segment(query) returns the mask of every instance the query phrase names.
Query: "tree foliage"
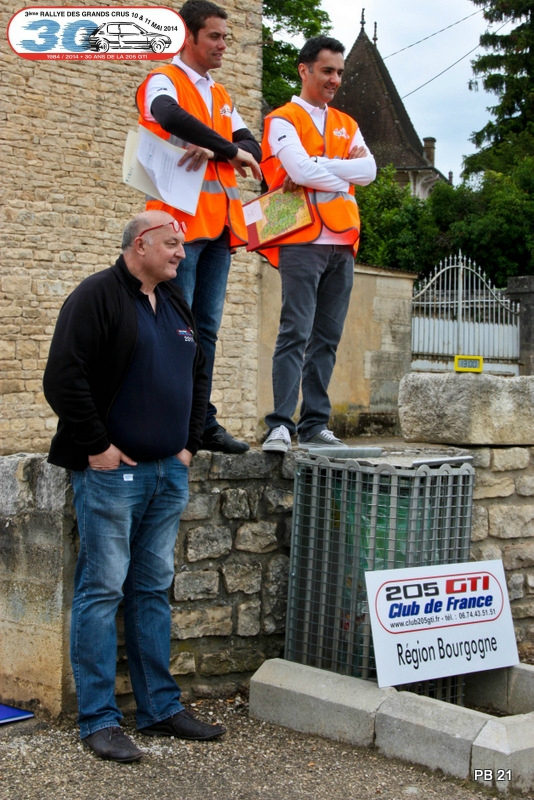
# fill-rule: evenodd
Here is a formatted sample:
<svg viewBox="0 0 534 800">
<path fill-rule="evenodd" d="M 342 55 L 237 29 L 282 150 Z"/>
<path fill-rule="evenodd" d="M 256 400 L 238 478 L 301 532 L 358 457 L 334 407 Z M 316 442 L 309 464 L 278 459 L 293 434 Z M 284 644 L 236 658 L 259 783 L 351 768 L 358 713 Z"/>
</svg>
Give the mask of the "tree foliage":
<svg viewBox="0 0 534 800">
<path fill-rule="evenodd" d="M 473 62 L 474 75 L 481 75 L 484 89 L 497 95 L 498 102 L 489 109 L 494 118 L 481 130 L 473 134 L 471 141 L 479 148 L 479 152 L 466 157 L 464 163 L 466 176 L 487 169 L 506 173 L 526 155 L 534 155 L 534 0 L 472 0 L 476 5 L 484 6 L 484 18 L 493 23 L 503 23 L 509 20 L 517 24 L 510 32 L 501 34 L 497 31 L 484 33 L 479 41 L 488 52 L 477 57 Z"/>
<path fill-rule="evenodd" d="M 357 195 L 362 219 L 362 234 L 358 262 L 427 274 L 445 257 L 456 254 L 460 250 L 483 268 L 497 286 L 505 286 L 509 277 L 534 273 L 534 157 L 527 157 L 508 174 L 486 171 L 480 179 L 455 187 L 445 182 L 439 182 L 426 202 L 412 197 L 408 189 L 402 189 L 395 183 L 395 170 L 391 166 L 382 171 L 374 183 L 359 190 Z"/>
<path fill-rule="evenodd" d="M 433 264 L 437 251 L 437 231 L 433 225 L 433 221 L 426 202 L 412 196 L 408 187 L 401 188 L 395 178 L 395 168 L 391 165 L 379 171 L 377 179 L 367 187 L 357 189 L 357 196 L 362 222 L 362 232 L 357 261 L 363 263 L 416 272 L 424 272 Z"/>
<path fill-rule="evenodd" d="M 300 91 L 300 82 L 297 69 L 297 57 L 300 50 L 289 41 L 278 38 L 282 35 L 287 38 L 301 34 L 306 38 L 331 31 L 329 15 L 320 8 L 320 0 L 265 0 L 263 4 L 263 24 L 262 28 L 263 46 L 263 97 L 269 108 L 275 108 L 289 101 L 292 95 Z"/>
</svg>

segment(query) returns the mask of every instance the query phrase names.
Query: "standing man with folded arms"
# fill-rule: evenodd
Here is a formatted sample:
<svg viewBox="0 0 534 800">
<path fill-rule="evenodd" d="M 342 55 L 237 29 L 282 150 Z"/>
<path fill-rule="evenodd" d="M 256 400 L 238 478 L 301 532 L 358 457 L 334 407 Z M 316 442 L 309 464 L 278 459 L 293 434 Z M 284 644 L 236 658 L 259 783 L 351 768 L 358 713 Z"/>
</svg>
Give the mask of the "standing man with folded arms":
<svg viewBox="0 0 534 800">
<path fill-rule="evenodd" d="M 186 258 L 182 263 L 176 280 L 193 312 L 206 357 L 210 394 L 218 330 L 221 323 L 232 249 L 246 243 L 247 235 L 235 173 L 245 177 L 247 166 L 255 179 L 261 179 L 260 167 L 261 149 L 234 106 L 226 89 L 212 79 L 210 71 L 221 67 L 227 39 L 227 12 L 208 0 L 188 0 L 179 11 L 186 26 L 185 46 L 171 63 L 153 70 L 138 89 L 136 101 L 140 114 L 139 123 L 163 138 L 188 149 L 180 162 L 195 170 L 207 162 L 205 177 L 196 214 L 190 215 L 154 199 L 147 202 L 147 208 L 164 210 L 186 224 Z M 216 406 L 209 402 L 202 444 L 203 449 L 228 453 L 242 453 L 249 449 L 248 444 L 236 440 L 216 421 Z"/>
<path fill-rule="evenodd" d="M 301 93 L 284 106 L 270 113 L 265 119 L 262 168 L 270 189 L 283 185 L 287 192 L 299 186 L 307 187 L 314 220 L 311 225 L 277 240 L 276 246 L 261 250 L 272 265 L 279 267 L 282 289 L 282 306 L 280 324 L 273 360 L 274 411 L 265 417 L 269 432 L 263 446 L 264 451 L 284 452 L 291 449 L 291 435 L 298 433 L 299 448 L 308 449 L 321 447 L 346 447 L 327 427 L 331 411 L 328 390 L 353 286 L 354 260 L 359 240 L 360 222 L 353 184 L 368 185 L 376 176 L 376 166 L 355 120 L 341 111 L 327 107 L 340 85 L 344 67 L 344 46 L 332 37 L 316 36 L 306 42 L 299 56 L 298 69 L 302 84 Z M 298 425 L 293 420 L 301 387 L 303 397 Z"/>
</svg>

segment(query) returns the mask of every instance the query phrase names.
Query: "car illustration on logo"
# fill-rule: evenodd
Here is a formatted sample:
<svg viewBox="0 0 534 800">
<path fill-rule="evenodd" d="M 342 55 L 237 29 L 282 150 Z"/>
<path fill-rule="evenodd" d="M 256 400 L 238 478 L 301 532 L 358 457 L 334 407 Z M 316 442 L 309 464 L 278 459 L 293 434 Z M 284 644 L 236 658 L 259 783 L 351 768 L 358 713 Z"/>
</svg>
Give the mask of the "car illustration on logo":
<svg viewBox="0 0 534 800">
<path fill-rule="evenodd" d="M 119 23 L 104 23 L 88 37 L 89 45 L 91 50 L 104 53 L 111 49 L 130 50 L 151 50 L 155 53 L 161 53 L 170 46 L 172 41 L 170 37 L 154 32 L 148 32 L 135 23 L 127 22 Z"/>
</svg>

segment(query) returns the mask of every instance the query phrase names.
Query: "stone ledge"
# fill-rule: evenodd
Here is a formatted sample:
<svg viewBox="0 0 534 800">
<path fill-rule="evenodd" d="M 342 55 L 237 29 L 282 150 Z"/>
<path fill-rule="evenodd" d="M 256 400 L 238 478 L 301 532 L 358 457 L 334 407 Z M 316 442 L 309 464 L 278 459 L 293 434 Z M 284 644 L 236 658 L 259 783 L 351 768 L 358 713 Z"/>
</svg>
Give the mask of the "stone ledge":
<svg viewBox="0 0 534 800">
<path fill-rule="evenodd" d="M 399 390 L 399 417 L 403 436 L 407 441 L 467 445 L 529 446 L 534 444 L 534 376 L 507 378 L 486 374 L 424 373 L 410 372 L 401 379 Z"/>
<path fill-rule="evenodd" d="M 534 788 L 534 712 L 498 719 L 488 714 L 390 688 L 379 689 L 374 683 L 278 659 L 266 660 L 250 681 L 250 713 L 252 717 L 293 729 L 361 746 L 377 745 L 383 754 L 426 766 L 460 778 L 474 778 L 474 770 L 486 770 L 476 781 L 505 793 L 512 789 L 530 793 Z M 521 702 L 523 711 L 534 708 L 534 667 L 520 665 L 507 669 L 477 673 L 470 682 L 478 688 L 478 697 L 495 708 L 517 707 Z"/>
<path fill-rule="evenodd" d="M 390 695 L 395 694 L 395 689 L 379 689 L 373 683 L 298 664 L 281 659 L 272 659 L 265 662 L 253 676 L 250 683 L 250 715 L 256 718 L 306 733 L 310 733 L 359 746 L 371 746 L 374 738 L 374 718 L 380 706 Z"/>
<path fill-rule="evenodd" d="M 383 755 L 421 764 L 433 770 L 440 769 L 445 773 L 463 779 L 470 778 L 471 752 L 472 744 L 488 721 L 488 715 L 473 710 L 403 691 L 387 699 L 381 706 L 376 716 L 375 725 L 375 743 Z"/>
<path fill-rule="evenodd" d="M 480 782 L 489 788 L 496 787 L 501 793 L 507 793 L 511 789 L 530 792 L 534 786 L 534 713 L 496 719 L 491 717 L 473 743 L 472 752 L 472 770 L 479 770 L 481 774 Z"/>
</svg>

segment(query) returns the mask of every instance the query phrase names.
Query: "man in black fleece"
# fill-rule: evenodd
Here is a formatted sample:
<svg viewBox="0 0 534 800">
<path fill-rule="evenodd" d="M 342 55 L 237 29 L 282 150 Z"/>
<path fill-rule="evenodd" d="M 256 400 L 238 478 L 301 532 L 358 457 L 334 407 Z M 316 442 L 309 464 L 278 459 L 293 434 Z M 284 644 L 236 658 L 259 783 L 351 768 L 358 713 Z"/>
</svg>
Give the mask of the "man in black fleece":
<svg viewBox="0 0 534 800">
<path fill-rule="evenodd" d="M 137 724 L 142 733 L 193 739 L 210 739 L 224 734 L 224 727 L 200 722 L 180 704 L 180 690 L 170 672 L 170 611 L 167 593 L 174 575 L 174 548 L 180 517 L 188 501 L 188 468 L 201 443 L 208 393 L 204 357 L 192 315 L 179 289 L 171 282 L 184 255 L 184 235 L 179 222 L 164 211 L 147 211 L 134 218 L 124 230 L 121 256 L 112 267 L 86 278 L 65 301 L 59 315 L 44 376 L 44 394 L 60 421 L 50 449 L 49 462 L 70 469 L 80 542 L 75 578 L 71 626 L 71 659 L 78 697 L 80 737 L 100 757 L 125 762 L 138 761 L 144 753 L 120 730 L 121 715 L 114 696 L 117 650 L 115 618 L 120 601 L 124 601 L 125 636 L 129 670 L 137 706 Z"/>
</svg>

